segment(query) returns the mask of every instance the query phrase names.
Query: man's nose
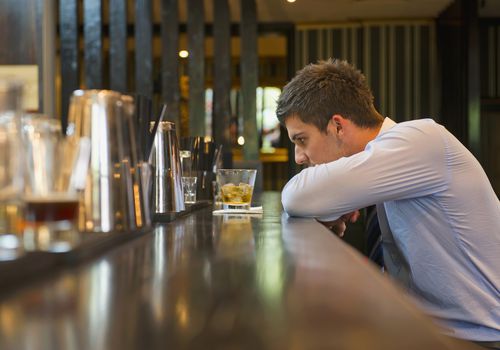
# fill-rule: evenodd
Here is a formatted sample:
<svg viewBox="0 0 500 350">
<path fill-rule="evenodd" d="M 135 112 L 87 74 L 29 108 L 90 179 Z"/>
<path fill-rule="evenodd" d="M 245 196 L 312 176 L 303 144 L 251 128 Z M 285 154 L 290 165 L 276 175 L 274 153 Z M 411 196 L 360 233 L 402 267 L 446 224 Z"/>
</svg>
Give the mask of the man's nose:
<svg viewBox="0 0 500 350">
<path fill-rule="evenodd" d="M 300 165 L 305 164 L 307 164 L 307 157 L 306 155 L 299 147 L 295 146 L 295 162 Z"/>
</svg>

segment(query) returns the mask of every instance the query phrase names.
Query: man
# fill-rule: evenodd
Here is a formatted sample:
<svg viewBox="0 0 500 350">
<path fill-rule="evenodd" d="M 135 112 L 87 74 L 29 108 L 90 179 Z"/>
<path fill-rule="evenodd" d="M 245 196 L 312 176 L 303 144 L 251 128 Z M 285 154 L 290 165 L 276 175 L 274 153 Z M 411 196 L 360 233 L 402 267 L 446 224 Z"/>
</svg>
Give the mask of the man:
<svg viewBox="0 0 500 350">
<path fill-rule="evenodd" d="M 282 198 L 283 207 L 289 215 L 315 218 L 342 236 L 346 222 L 356 220 L 359 208 L 376 205 L 382 231 L 385 264 L 388 271 L 407 287 L 427 312 L 436 318 L 449 335 L 474 341 L 493 342 L 500 341 L 500 203 L 479 163 L 461 143 L 443 127 L 430 119 L 415 120 L 397 124 L 393 121 L 380 115 L 373 106 L 373 96 L 362 73 L 344 61 L 331 60 L 306 66 L 285 87 L 278 101 L 277 114 L 280 122 L 286 126 L 290 139 L 295 145 L 295 162 L 310 166 L 291 179 L 283 189 Z"/>
</svg>

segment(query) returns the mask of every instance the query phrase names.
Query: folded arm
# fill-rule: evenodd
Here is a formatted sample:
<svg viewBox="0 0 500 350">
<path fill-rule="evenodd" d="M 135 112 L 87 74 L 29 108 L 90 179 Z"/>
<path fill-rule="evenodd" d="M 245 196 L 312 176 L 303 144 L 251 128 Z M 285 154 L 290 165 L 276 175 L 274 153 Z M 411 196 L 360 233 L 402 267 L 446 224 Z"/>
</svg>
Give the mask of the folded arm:
<svg viewBox="0 0 500 350">
<path fill-rule="evenodd" d="M 428 134 L 419 130 L 404 137 L 399 133 L 388 132 L 368 144 L 365 150 L 352 156 L 342 158 L 332 162 L 305 169 L 290 180 L 283 189 L 282 196 L 283 207 L 289 215 L 294 216 L 314 217 L 321 221 L 334 221 L 343 215 L 364 207 L 386 201 L 416 197 L 431 194 L 444 189 L 446 185 L 445 175 L 444 147 L 436 147 L 435 142 L 443 142 L 436 131 L 429 130 Z"/>
</svg>

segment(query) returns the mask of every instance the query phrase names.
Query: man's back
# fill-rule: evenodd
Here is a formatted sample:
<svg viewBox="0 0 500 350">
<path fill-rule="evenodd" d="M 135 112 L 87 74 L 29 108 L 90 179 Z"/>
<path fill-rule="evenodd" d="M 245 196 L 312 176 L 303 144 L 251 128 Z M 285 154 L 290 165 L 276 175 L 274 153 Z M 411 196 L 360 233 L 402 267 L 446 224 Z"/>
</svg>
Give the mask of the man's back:
<svg viewBox="0 0 500 350">
<path fill-rule="evenodd" d="M 443 127 L 430 120 L 419 120 L 398 124 L 374 140 L 382 148 L 390 143 L 398 149 L 399 157 L 415 157 L 415 161 L 410 160 L 403 166 L 414 167 L 415 178 L 408 178 L 408 186 L 414 189 L 406 192 L 405 197 L 383 202 L 387 219 L 396 243 L 410 268 L 407 285 L 431 315 L 445 320 L 443 325 L 452 329 L 451 335 L 474 340 L 500 340 L 500 237 L 500 203 L 479 163 L 461 143 Z M 429 180 L 425 187 L 419 182 L 420 172 L 425 172 L 424 178 Z"/>
</svg>

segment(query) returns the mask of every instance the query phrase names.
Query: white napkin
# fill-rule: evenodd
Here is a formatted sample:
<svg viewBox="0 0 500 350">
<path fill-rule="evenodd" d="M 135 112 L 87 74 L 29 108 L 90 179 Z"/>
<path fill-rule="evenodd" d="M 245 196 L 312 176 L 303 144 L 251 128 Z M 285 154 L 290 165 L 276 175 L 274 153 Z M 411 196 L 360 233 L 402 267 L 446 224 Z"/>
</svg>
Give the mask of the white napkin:
<svg viewBox="0 0 500 350">
<path fill-rule="evenodd" d="M 223 209 L 215 210 L 213 211 L 213 215 L 232 214 L 261 214 L 263 213 L 263 209 L 262 205 L 257 207 L 252 207 L 249 209 Z"/>
</svg>

